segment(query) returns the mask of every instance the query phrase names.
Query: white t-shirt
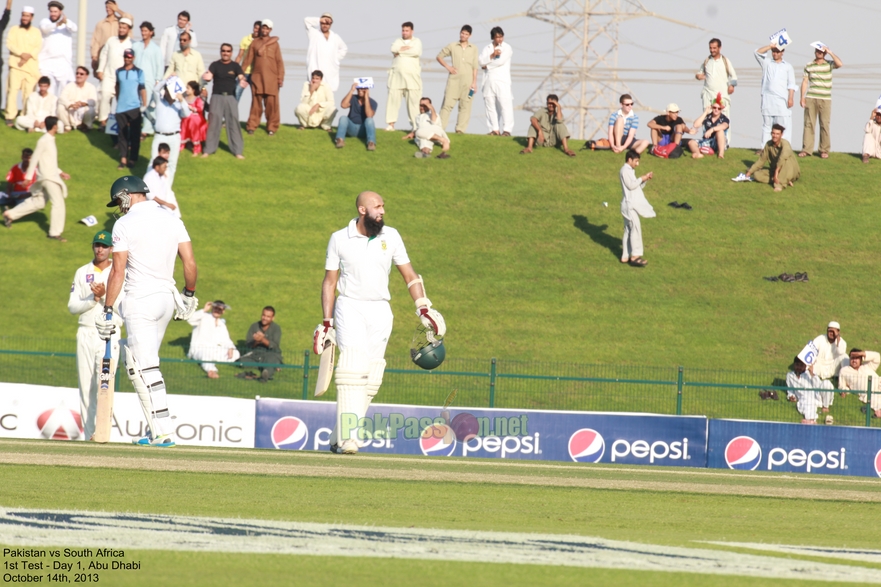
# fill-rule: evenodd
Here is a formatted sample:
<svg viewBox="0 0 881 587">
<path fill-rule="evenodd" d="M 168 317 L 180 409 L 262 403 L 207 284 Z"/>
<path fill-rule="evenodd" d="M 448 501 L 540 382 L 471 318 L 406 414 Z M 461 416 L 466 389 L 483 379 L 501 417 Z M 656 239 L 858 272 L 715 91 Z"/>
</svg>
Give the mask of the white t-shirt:
<svg viewBox="0 0 881 587">
<path fill-rule="evenodd" d="M 410 263 L 402 238 L 398 231 L 386 225 L 377 237 L 369 238 L 360 234 L 356 225 L 357 219 L 353 219 L 347 227 L 332 234 L 328 245 L 325 270 L 340 270 L 340 275 L 337 286 L 340 296 L 362 301 L 389 301 L 388 277 L 393 262 L 396 266 Z"/>
<path fill-rule="evenodd" d="M 180 208 L 173 191 L 171 190 L 168 179 L 168 175 L 161 176 L 152 168 L 147 172 L 143 178 L 150 190 L 146 195 L 147 199 L 152 201 L 157 197 L 168 204 L 172 204 L 176 207 L 173 209 L 163 205 L 162 204 L 161 208 L 170 212 L 178 218 L 181 218 Z"/>
<path fill-rule="evenodd" d="M 125 295 L 138 297 L 154 293 L 170 291 L 175 287 L 173 272 L 179 244 L 191 240 L 182 221 L 163 209 L 156 203 L 150 200 L 134 204 L 126 215 L 116 221 L 113 230 L 114 253 L 124 252 L 128 253 Z"/>
</svg>

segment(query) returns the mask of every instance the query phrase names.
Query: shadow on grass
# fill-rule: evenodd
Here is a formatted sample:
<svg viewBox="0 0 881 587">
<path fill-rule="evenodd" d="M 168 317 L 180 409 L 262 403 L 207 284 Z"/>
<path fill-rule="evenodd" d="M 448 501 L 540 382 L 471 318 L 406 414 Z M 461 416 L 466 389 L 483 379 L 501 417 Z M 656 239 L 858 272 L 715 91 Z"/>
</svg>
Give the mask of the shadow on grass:
<svg viewBox="0 0 881 587">
<path fill-rule="evenodd" d="M 574 227 L 580 230 L 591 238 L 594 242 L 610 251 L 616 258 L 620 258 L 622 252 L 621 247 L 621 239 L 608 234 L 606 231 L 608 227 L 608 224 L 598 225 L 592 225 L 584 215 L 572 215 Z"/>
<path fill-rule="evenodd" d="M 755 160 L 751 160 L 746 159 L 742 160 L 742 162 L 746 167 L 748 170 L 755 162 Z"/>
<path fill-rule="evenodd" d="M 188 348 L 191 340 L 191 336 L 187 335 L 188 336 L 182 336 L 168 342 L 167 343 L 168 346 L 179 347 L 183 349 L 185 355 Z"/>
<path fill-rule="evenodd" d="M 45 207 L 41 210 L 34 212 L 14 221 L 12 226 L 13 230 L 17 225 L 22 225 L 28 223 L 34 223 L 38 225 L 42 231 L 48 234 L 49 227 L 48 214 L 49 214 L 48 209 L 53 205 L 47 203 Z"/>
</svg>

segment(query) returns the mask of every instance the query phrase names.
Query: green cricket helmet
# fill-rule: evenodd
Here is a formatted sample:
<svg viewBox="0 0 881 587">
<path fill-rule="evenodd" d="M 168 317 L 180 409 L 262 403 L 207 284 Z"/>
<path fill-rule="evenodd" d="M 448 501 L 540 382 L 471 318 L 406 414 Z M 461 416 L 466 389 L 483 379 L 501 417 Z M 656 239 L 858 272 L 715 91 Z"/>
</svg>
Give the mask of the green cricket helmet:
<svg viewBox="0 0 881 587">
<path fill-rule="evenodd" d="M 443 340 L 435 337 L 434 333 L 421 324 L 417 328 L 411 343 L 410 353 L 411 359 L 416 365 L 426 370 L 431 370 L 436 368 L 442 364 L 445 359 L 446 354 Z"/>
<path fill-rule="evenodd" d="M 110 201 L 106 207 L 119 207 L 123 214 L 127 213 L 131 206 L 131 199 L 130 194 L 137 193 L 146 194 L 150 191 L 148 186 L 142 179 L 135 176 L 124 176 L 114 181 L 110 190 Z"/>
</svg>

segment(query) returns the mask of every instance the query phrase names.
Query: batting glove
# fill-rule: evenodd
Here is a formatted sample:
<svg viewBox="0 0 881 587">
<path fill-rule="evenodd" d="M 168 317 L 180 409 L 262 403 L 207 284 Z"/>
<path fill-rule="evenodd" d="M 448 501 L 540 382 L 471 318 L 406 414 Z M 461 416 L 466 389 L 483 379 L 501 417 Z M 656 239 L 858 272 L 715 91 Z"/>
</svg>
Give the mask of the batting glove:
<svg viewBox="0 0 881 587">
<path fill-rule="evenodd" d="M 327 341 L 336 346 L 336 340 L 335 331 L 333 327 L 333 319 L 325 319 L 315 330 L 313 338 L 313 352 L 317 355 L 321 355 L 325 348 Z"/>
<path fill-rule="evenodd" d="M 426 328 L 431 330 L 437 338 L 441 338 L 445 335 L 446 327 L 444 319 L 440 313 L 429 306 L 423 306 L 416 309 L 416 314 L 420 319 L 422 323 Z"/>
<path fill-rule="evenodd" d="M 102 340 L 109 340 L 116 331 L 116 327 L 113 321 L 113 308 L 105 305 L 103 312 L 96 316 L 95 322 L 98 333 Z"/>
<path fill-rule="evenodd" d="M 178 309 L 174 317 L 174 320 L 187 320 L 191 317 L 198 307 L 198 300 L 195 296 L 195 291 L 190 291 L 185 288 L 182 292 L 182 300 L 183 307 L 182 309 Z"/>
</svg>

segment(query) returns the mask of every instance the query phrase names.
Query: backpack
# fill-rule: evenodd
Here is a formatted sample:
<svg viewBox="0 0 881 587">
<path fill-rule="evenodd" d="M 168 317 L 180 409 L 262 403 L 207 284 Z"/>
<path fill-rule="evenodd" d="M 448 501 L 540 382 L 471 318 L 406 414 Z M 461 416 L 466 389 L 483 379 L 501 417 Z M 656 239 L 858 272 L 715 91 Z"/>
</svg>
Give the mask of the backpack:
<svg viewBox="0 0 881 587">
<path fill-rule="evenodd" d="M 662 146 L 655 145 L 650 153 L 657 157 L 667 159 L 675 159 L 681 157 L 683 153 L 682 147 L 680 145 L 673 143 Z"/>
</svg>

